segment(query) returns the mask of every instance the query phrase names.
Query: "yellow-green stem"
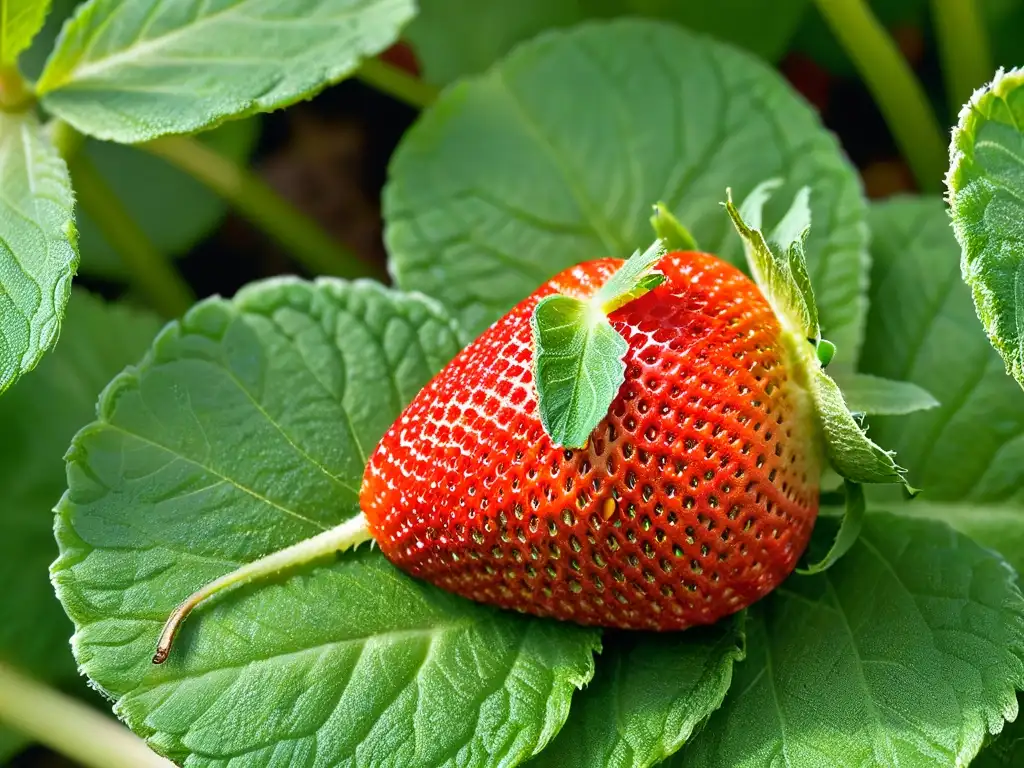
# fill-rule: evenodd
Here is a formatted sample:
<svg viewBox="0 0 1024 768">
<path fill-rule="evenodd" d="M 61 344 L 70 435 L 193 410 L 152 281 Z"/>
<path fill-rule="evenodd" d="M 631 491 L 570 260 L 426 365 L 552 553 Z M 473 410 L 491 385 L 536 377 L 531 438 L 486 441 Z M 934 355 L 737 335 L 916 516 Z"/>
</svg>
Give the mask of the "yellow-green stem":
<svg viewBox="0 0 1024 768">
<path fill-rule="evenodd" d="M 153 664 L 161 664 L 167 659 L 178 631 L 189 614 L 202 603 L 222 592 L 357 546 L 371 538 L 366 517 L 361 513 L 333 528 L 244 565 L 201 587 L 178 606 L 165 623 L 153 659 Z"/>
<path fill-rule="evenodd" d="M 231 203 L 237 211 L 284 246 L 292 256 L 314 274 L 324 274 L 350 278 L 363 277 L 383 277 L 382 270 L 362 260 L 346 249 L 248 169 L 230 160 L 196 139 L 185 136 L 167 136 L 141 145 L 144 149 L 166 160 L 206 185 Z"/>
<path fill-rule="evenodd" d="M 941 130 L 923 89 L 892 38 L 872 13 L 865 0 L 815 0 L 819 10 L 862 76 L 879 107 L 922 192 L 937 192 L 941 190 L 947 163 L 946 134 Z"/>
<path fill-rule="evenodd" d="M 437 98 L 439 91 L 435 86 L 429 84 L 399 68 L 378 58 L 371 58 L 364 61 L 356 73 L 356 77 L 371 86 L 417 109 L 422 109 L 433 103 Z"/>
<path fill-rule="evenodd" d="M 0 722 L 32 740 L 45 745 L 81 765 L 90 768 L 174 768 L 171 763 L 153 752 L 139 739 L 114 720 L 71 698 L 30 678 L 0 662 Z"/>
<path fill-rule="evenodd" d="M 976 0 L 932 0 L 932 12 L 948 99 L 952 115 L 956 115 L 975 90 L 984 85 L 991 79 L 994 69 L 987 34 L 981 18 L 981 10 Z"/>
<path fill-rule="evenodd" d="M 69 168 L 78 200 L 83 210 L 87 212 L 109 243 L 117 252 L 128 269 L 132 280 L 158 312 L 168 317 L 176 317 L 184 313 L 195 301 L 195 296 L 177 271 L 154 245 L 84 153 L 78 152 L 69 159 Z"/>
</svg>

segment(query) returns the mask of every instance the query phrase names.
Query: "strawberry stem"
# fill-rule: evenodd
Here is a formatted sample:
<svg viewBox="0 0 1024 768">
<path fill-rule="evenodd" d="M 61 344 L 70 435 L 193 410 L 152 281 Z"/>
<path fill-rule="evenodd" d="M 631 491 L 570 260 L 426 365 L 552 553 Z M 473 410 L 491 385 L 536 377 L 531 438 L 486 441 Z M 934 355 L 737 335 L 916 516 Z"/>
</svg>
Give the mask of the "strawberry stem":
<svg viewBox="0 0 1024 768">
<path fill-rule="evenodd" d="M 168 657 L 175 638 L 181 626 L 190 613 L 203 602 L 224 590 L 251 582 L 341 551 L 353 548 L 372 538 L 365 515 L 361 514 L 335 527 L 242 566 L 209 583 L 195 592 L 179 605 L 167 620 L 161 633 L 153 660 L 153 664 L 162 664 Z"/>
</svg>

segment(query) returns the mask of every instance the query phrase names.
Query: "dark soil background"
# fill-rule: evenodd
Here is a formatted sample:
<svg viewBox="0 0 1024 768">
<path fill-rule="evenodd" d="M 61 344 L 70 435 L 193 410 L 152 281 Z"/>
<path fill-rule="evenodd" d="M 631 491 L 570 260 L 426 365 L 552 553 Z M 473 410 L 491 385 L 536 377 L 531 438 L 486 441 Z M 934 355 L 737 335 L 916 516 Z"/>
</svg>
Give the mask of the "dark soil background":
<svg viewBox="0 0 1024 768">
<path fill-rule="evenodd" d="M 390 157 L 401 137 L 417 116 L 417 111 L 352 79 L 328 89 L 312 100 L 283 111 L 263 116 L 261 138 L 253 159 L 253 168 L 274 188 L 360 257 L 383 268 L 385 264 L 380 199 Z M 834 77 L 802 53 L 790 53 L 778 66 L 786 78 L 818 109 L 826 126 L 836 134 L 852 162 L 860 171 L 868 197 L 876 199 L 917 189 L 870 94 L 856 77 Z M 200 298 L 214 294 L 229 296 L 248 282 L 280 274 L 307 274 L 284 251 L 241 217 L 230 212 L 217 230 L 178 262 L 179 268 Z M 947 108 L 940 99 L 942 84 L 937 55 L 919 27 L 905 26 L 890 30 L 932 97 L 937 114 L 945 116 Z M 73 768 L 77 765 L 40 747 L 33 747 L 7 763 L 10 768 Z M 122 293 L 123 287 L 83 275 L 75 281 L 113 300 Z M 415 66 L 407 49 L 400 47 L 384 55 L 394 63 Z"/>
</svg>

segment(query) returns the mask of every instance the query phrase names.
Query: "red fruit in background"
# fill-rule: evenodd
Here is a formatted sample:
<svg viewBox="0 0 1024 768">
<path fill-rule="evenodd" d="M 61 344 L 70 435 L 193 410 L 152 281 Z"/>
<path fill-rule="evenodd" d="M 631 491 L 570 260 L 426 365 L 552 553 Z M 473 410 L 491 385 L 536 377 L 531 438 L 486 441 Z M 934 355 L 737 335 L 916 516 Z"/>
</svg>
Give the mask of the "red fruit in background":
<svg viewBox="0 0 1024 768">
<path fill-rule="evenodd" d="M 813 404 L 782 343 L 778 320 L 754 283 L 733 267 L 708 254 L 675 252 L 664 257 L 656 268 L 667 278 L 661 286 L 610 314 L 611 325 L 628 341 L 625 382 L 584 450 L 556 448 L 541 426 L 533 381 L 530 315 L 540 298 L 554 293 L 589 298 L 623 262 L 607 258 L 575 266 L 546 283 L 467 347 L 421 391 L 379 443 L 365 472 L 360 501 L 374 538 L 389 560 L 413 575 L 471 599 L 542 616 L 611 627 L 668 630 L 713 622 L 765 596 L 793 570 L 809 539 L 817 512 L 820 442 Z"/>
</svg>

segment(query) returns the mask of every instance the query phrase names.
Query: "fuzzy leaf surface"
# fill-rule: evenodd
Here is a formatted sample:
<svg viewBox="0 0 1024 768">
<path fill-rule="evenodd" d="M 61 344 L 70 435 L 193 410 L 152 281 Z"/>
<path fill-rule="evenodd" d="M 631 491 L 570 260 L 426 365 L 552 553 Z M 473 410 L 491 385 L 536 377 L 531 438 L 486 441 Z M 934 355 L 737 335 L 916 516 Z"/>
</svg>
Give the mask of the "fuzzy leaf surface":
<svg viewBox="0 0 1024 768">
<path fill-rule="evenodd" d="M 1012 571 L 1002 559 L 940 522 L 902 518 L 886 513 L 869 513 L 857 543 L 829 570 L 813 577 L 795 576 L 748 612 L 748 659 L 737 666 L 732 691 L 695 740 L 667 764 L 692 768 L 754 768 L 885 765 L 927 768 L 968 764 L 989 734 L 998 733 L 1017 712 L 1015 689 L 1024 684 L 1024 602 Z M 834 532 L 834 522 L 821 519 L 818 524 L 826 538 Z"/>
<path fill-rule="evenodd" d="M 775 72 L 746 53 L 668 24 L 638 19 L 587 24 L 566 32 L 551 32 L 522 45 L 487 73 L 449 88 L 406 135 L 393 159 L 385 195 L 386 238 L 397 284 L 438 297 L 461 321 L 471 339 L 552 275 L 574 264 L 604 256 L 623 258 L 651 243 L 650 206 L 658 200 L 687 227 L 702 249 L 742 264 L 742 245 L 718 203 L 728 186 L 740 200 L 766 177 L 787 180 L 765 208 L 768 231 L 780 221 L 800 187 L 809 186 L 813 227 L 805 245 L 824 335 L 839 346 L 842 365 L 854 362 L 861 334 L 867 271 L 865 209 L 854 172 L 813 113 Z"/>
<path fill-rule="evenodd" d="M 354 71 L 362 59 L 389 47 L 415 10 L 412 0 L 311 0 L 300 3 L 282 3 L 277 0 L 218 0 L 206 3 L 183 3 L 172 0 L 88 0 L 64 28 L 36 86 L 45 108 L 89 136 L 131 144 L 169 134 L 194 132 L 229 119 L 282 108 L 310 96 Z"/>
<path fill-rule="evenodd" d="M 606 633 L 595 679 L 575 697 L 569 720 L 549 747 L 529 764 L 530 768 L 644 768 L 655 764 L 679 750 L 722 701 L 731 684 L 734 664 L 744 659 L 744 613 L 709 628 L 692 629 L 680 635 L 636 632 Z"/>
<path fill-rule="evenodd" d="M 78 265 L 77 238 L 73 215 L 73 193 L 65 164 L 47 138 L 34 114 L 0 112 L 0 274 L 0 393 L 37 364 L 47 349 L 55 343 L 70 294 L 72 277 Z"/>
<path fill-rule="evenodd" d="M 67 485 L 62 457 L 75 432 L 94 418 L 96 401 L 103 387 L 124 367 L 140 359 L 160 326 L 153 315 L 117 305 L 108 305 L 86 293 L 76 290 L 69 305 L 66 327 L 56 348 L 30 373 L 0 399 L 0 424 L 5 438 L 0 442 L 0 485 L 4 490 L 4 503 L 0 515 L 4 535 L 0 539 L 0 605 L 5 621 L 0 622 L 0 660 L 12 663 L 42 680 L 77 680 L 67 641 L 72 627 L 55 599 L 46 572 L 58 553 L 53 538 L 53 509 Z"/>
<path fill-rule="evenodd" d="M 645 16 L 672 22 L 735 44 L 773 62 L 784 54 L 788 40 L 794 34 L 808 4 L 806 0 L 775 0 L 769 8 L 760 0 L 721 0 L 717 3 L 683 2 L 676 0 L 479 0 L 420 0 L 420 13 L 409 26 L 407 36 L 413 44 L 427 79 L 438 84 L 446 84 L 457 78 L 482 72 L 517 45 L 550 28 L 573 26 L 590 19 L 630 16 Z"/>
<path fill-rule="evenodd" d="M 245 563 L 336 524 L 355 513 L 366 456 L 409 400 L 459 349 L 453 322 L 434 301 L 385 289 L 376 283 L 282 279 L 249 286 L 231 300 L 206 300 L 162 332 L 141 364 L 113 381 L 101 401 L 98 420 L 78 434 L 69 453 L 68 491 L 59 509 L 57 535 L 62 555 L 52 569 L 59 597 L 76 624 L 75 653 L 84 670 L 114 701 L 115 711 L 159 752 L 189 766 L 345 765 L 511 766 L 531 756 L 549 741 L 564 721 L 573 691 L 590 679 L 600 635 L 595 631 L 503 612 L 466 601 L 408 577 L 369 548 L 230 592 L 189 618 L 167 662 L 158 667 L 149 662 L 162 623 L 176 603 L 203 584 Z"/>
<path fill-rule="evenodd" d="M 971 287 L 978 314 L 993 345 L 1002 356 L 1008 372 L 1024 387 L 1024 70 L 1012 70 L 1007 73 L 999 72 L 991 84 L 975 93 L 961 112 L 959 122 L 954 130 L 950 153 L 951 166 L 947 178 L 951 215 L 956 236 L 962 250 L 962 268 L 964 279 Z"/>
</svg>

